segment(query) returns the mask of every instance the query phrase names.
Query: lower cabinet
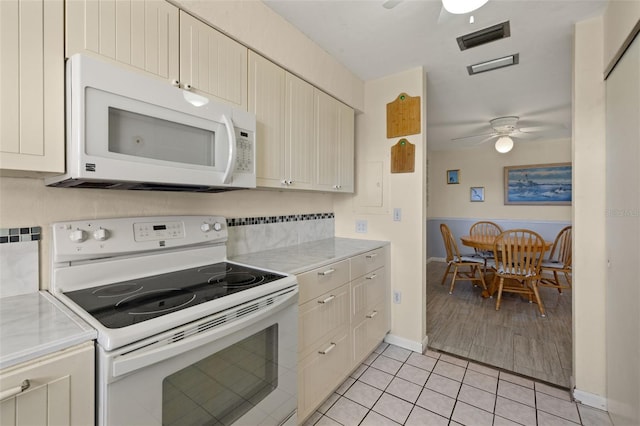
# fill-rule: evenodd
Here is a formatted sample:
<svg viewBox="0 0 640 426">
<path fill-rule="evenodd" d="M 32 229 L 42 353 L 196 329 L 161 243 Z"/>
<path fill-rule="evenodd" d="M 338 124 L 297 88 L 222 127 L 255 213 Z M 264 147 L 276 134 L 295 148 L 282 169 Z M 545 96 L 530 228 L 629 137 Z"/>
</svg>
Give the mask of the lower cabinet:
<svg viewBox="0 0 640 426">
<path fill-rule="evenodd" d="M 389 246 L 381 248 L 307 272 L 298 276 L 300 288 L 298 362 L 298 419 L 301 423 L 317 408 L 380 343 L 390 328 L 390 305 Z"/>
<path fill-rule="evenodd" d="M 23 425 L 94 425 L 94 346 L 92 341 L 0 371 L 0 390 L 2 397 L 0 404 L 0 424 L 4 426 Z"/>
</svg>

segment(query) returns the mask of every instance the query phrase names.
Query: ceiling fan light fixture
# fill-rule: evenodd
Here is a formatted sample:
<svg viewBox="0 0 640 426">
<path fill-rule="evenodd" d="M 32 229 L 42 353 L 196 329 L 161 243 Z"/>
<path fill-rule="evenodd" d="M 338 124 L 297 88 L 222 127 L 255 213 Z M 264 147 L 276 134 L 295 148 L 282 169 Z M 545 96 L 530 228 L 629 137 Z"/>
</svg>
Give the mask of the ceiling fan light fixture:
<svg viewBox="0 0 640 426">
<path fill-rule="evenodd" d="M 443 8 L 448 12 L 454 14 L 465 14 L 473 11 L 481 7 L 486 4 L 488 0 L 442 0 Z"/>
<path fill-rule="evenodd" d="M 513 147 L 514 144 L 512 139 L 508 136 L 502 136 L 496 141 L 495 145 L 495 149 L 500 153 L 506 153 L 510 151 Z"/>
</svg>

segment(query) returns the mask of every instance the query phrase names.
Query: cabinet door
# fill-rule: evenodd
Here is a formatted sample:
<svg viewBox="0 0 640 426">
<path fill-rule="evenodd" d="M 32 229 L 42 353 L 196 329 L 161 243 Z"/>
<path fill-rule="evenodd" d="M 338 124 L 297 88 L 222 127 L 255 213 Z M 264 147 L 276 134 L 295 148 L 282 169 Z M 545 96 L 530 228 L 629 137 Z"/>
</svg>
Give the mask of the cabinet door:
<svg viewBox="0 0 640 426">
<path fill-rule="evenodd" d="M 298 352 L 300 357 L 304 357 L 309 354 L 317 343 L 329 336 L 335 334 L 337 330 L 346 326 L 349 322 L 349 299 L 349 285 L 346 284 L 340 287 L 322 295 L 315 299 L 303 304 L 299 308 Z"/>
<path fill-rule="evenodd" d="M 64 21 L 62 0 L 1 0 L 0 5 L 0 119 L 0 168 L 4 170 L 64 173 Z"/>
<path fill-rule="evenodd" d="M 354 193 L 354 110 L 348 106 L 338 102 L 339 116 L 339 189 L 341 192 Z"/>
<path fill-rule="evenodd" d="M 285 71 L 281 68 L 250 50 L 249 55 L 249 111 L 256 114 L 257 186 L 282 188 L 287 177 L 285 169 L 285 88 Z"/>
<path fill-rule="evenodd" d="M 184 88 L 191 86 L 191 90 L 214 96 L 242 109 L 247 111 L 247 65 L 248 49 L 215 29 L 180 10 L 180 82 Z"/>
<path fill-rule="evenodd" d="M 315 89 L 315 133 L 316 155 L 316 168 L 313 188 L 318 190 L 331 191 L 338 190 L 339 180 L 338 176 L 339 172 L 338 151 L 340 146 L 339 141 L 339 113 L 337 101 L 323 92 Z"/>
<path fill-rule="evenodd" d="M 315 177 L 313 188 L 318 190 L 329 191 L 354 192 L 354 122 L 353 109 L 345 105 L 323 92 L 315 90 L 315 110 L 316 118 L 315 123 L 316 165 Z"/>
<path fill-rule="evenodd" d="M 67 0 L 66 13 L 67 19 L 66 56 L 68 57 L 75 53 L 90 52 L 145 71 L 169 81 L 179 80 L 179 45 L 178 8 L 163 0 Z"/>
<path fill-rule="evenodd" d="M 382 302 L 378 302 L 368 310 L 364 319 L 353 327 L 352 338 L 353 357 L 351 361 L 353 366 L 357 365 L 363 361 L 377 346 L 383 340 L 385 335 L 389 329 L 388 324 L 388 315 L 389 317 L 388 307 Z"/>
<path fill-rule="evenodd" d="M 298 419 L 301 420 L 307 417 L 322 401 L 326 399 L 335 388 L 345 379 L 351 368 L 349 335 L 348 330 L 344 329 L 339 333 L 316 346 L 316 351 L 299 362 L 298 371 Z"/>
<path fill-rule="evenodd" d="M 29 380 L 29 387 L 16 395 L 0 402 L 0 424 L 9 426 L 18 425 L 87 425 L 94 423 L 94 351 L 92 341 L 88 343 L 5 370 L 0 373 L 1 391 L 20 386 L 25 380 Z"/>
<path fill-rule="evenodd" d="M 314 154 L 314 91 L 313 86 L 290 73 L 286 73 L 286 99 L 285 134 L 286 145 L 285 160 L 288 170 L 287 182 L 289 187 L 296 189 L 311 189 L 312 185 L 313 172 L 315 167 Z"/>
</svg>

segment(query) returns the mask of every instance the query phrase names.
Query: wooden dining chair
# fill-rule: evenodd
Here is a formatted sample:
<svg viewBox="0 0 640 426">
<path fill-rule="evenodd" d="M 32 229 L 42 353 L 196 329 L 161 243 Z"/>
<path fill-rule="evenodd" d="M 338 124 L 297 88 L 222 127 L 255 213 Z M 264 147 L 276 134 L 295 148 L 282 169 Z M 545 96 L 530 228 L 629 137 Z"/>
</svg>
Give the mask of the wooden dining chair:
<svg viewBox="0 0 640 426">
<path fill-rule="evenodd" d="M 450 286 L 449 294 L 453 293 L 456 280 L 467 280 L 472 282 L 479 281 L 482 285 L 483 289 L 487 290 L 482 269 L 484 262 L 482 259 L 473 256 L 461 255 L 454 237 L 449 227 L 445 224 L 441 224 L 440 227 L 447 255 L 446 256 L 447 268 L 442 279 L 441 285 L 443 285 L 449 273 L 453 274 Z M 458 270 L 462 267 L 469 267 L 469 271 L 465 272 Z M 453 266 L 453 271 L 450 270 Z"/>
<path fill-rule="evenodd" d="M 543 304 L 538 291 L 538 283 L 540 279 L 541 264 L 545 250 L 545 242 L 540 235 L 532 231 L 524 229 L 514 229 L 503 232 L 496 237 L 494 244 L 494 260 L 492 266 L 495 271 L 494 284 L 498 279 L 498 285 L 496 305 L 496 310 L 500 309 L 503 292 L 526 294 L 531 304 L 534 300 L 538 304 L 538 308 L 542 317 L 546 316 Z"/>
<path fill-rule="evenodd" d="M 498 235 L 504 231 L 498 224 L 490 221 L 478 221 L 471 226 L 469 232 L 469 236 L 480 236 L 488 238 L 494 238 Z M 492 259 L 494 254 L 492 250 L 487 250 L 475 249 L 476 253 L 476 256 L 481 257 L 484 261 L 484 271 L 486 274 L 487 264 L 487 260 Z"/>
<path fill-rule="evenodd" d="M 561 295 L 563 288 L 571 288 L 572 284 L 571 276 L 572 270 L 572 226 L 567 226 L 558 233 L 550 250 L 549 258 L 543 259 L 541 266 L 541 279 L 539 283 L 540 286 L 551 287 L 556 288 Z M 561 283 L 559 276 L 560 273 L 564 274 L 566 284 Z M 552 273 L 554 278 L 544 274 L 545 272 Z"/>
</svg>

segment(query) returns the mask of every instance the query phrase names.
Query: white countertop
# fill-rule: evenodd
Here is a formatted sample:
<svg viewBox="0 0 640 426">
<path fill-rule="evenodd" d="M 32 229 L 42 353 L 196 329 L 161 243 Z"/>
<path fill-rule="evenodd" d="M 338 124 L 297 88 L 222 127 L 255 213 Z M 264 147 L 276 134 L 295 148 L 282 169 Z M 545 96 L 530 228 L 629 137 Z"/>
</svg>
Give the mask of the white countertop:
<svg viewBox="0 0 640 426">
<path fill-rule="evenodd" d="M 29 294 L 0 298 L 0 370 L 97 338 L 97 332 L 65 307 L 51 295 L 47 292 L 41 291 Z"/>
<path fill-rule="evenodd" d="M 357 255 L 390 244 L 386 241 L 364 240 L 344 238 L 329 238 L 286 247 L 245 254 L 231 257 L 231 261 L 248 264 L 256 267 L 293 274 L 297 274 Z"/>
</svg>

